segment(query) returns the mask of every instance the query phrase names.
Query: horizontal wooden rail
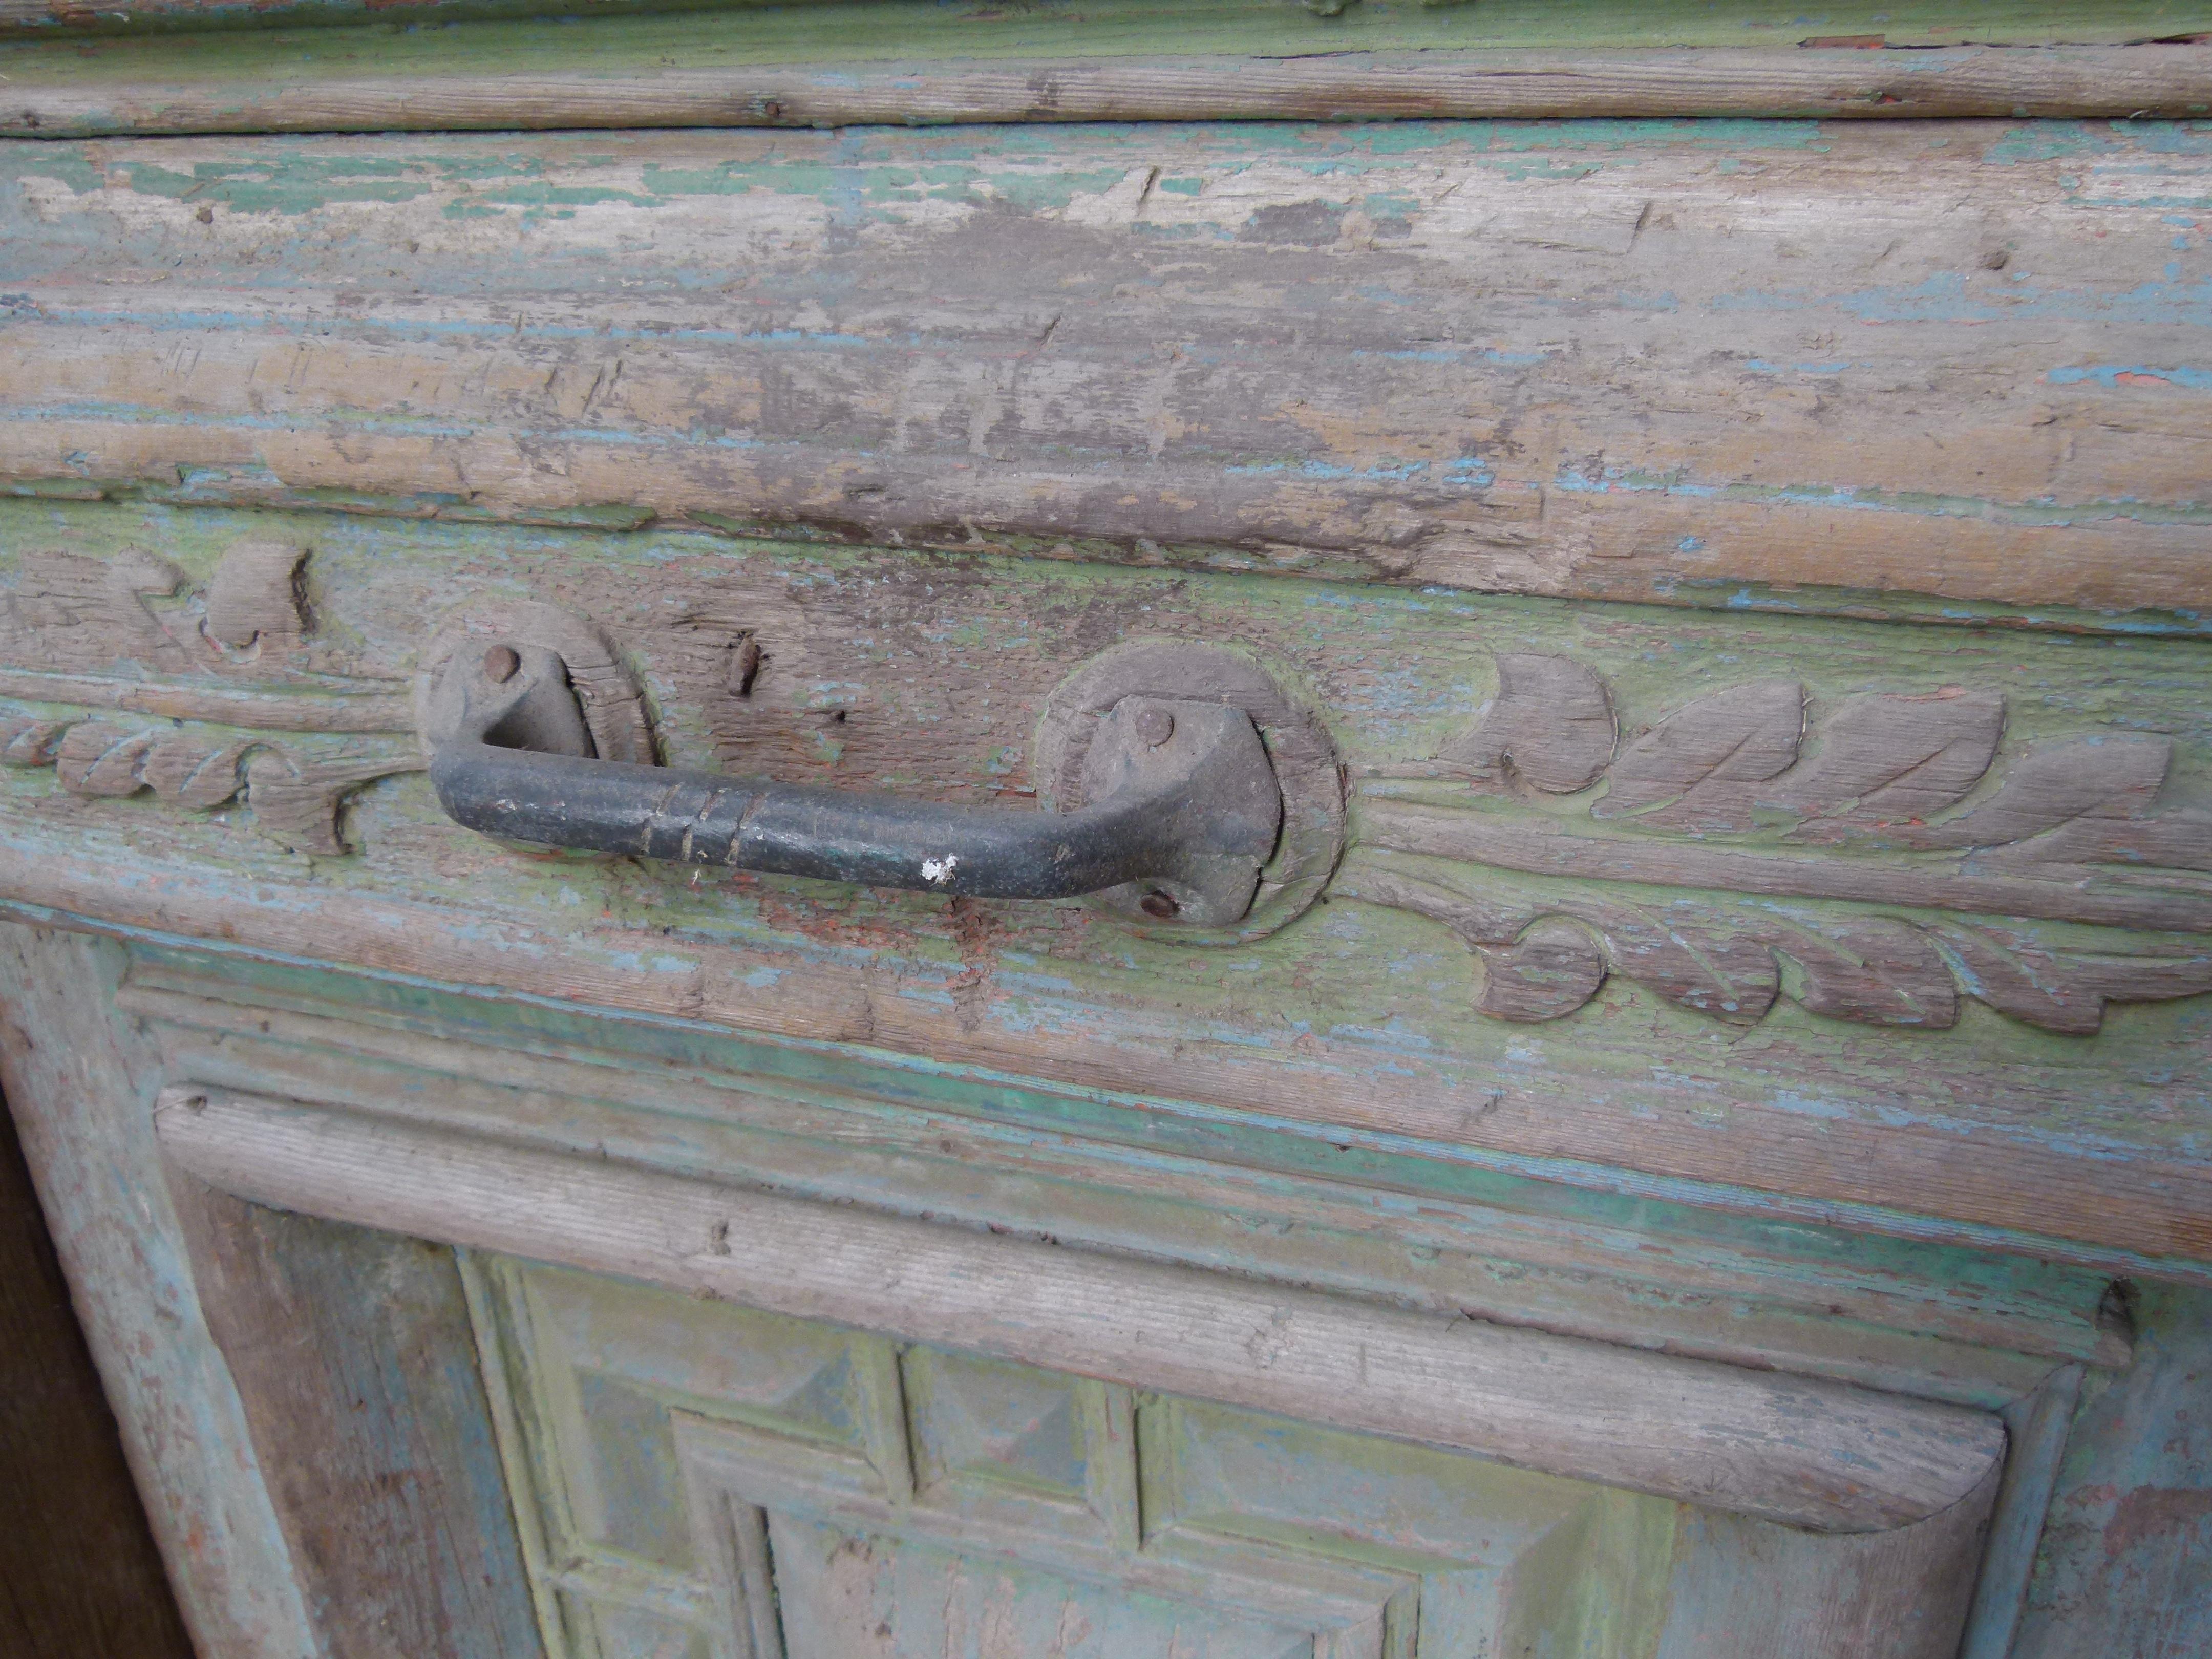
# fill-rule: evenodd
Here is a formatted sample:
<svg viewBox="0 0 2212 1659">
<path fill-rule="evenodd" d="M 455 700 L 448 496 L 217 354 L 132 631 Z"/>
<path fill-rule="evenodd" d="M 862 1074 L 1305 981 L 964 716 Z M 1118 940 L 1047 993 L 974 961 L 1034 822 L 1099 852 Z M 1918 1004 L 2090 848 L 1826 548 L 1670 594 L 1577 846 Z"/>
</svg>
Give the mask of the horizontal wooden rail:
<svg viewBox="0 0 2212 1659">
<path fill-rule="evenodd" d="M 89 65 L 27 58 L 10 63 L 0 131 L 26 136 L 611 128 L 655 128 L 1225 119 L 1362 121 L 1397 119 L 1714 117 L 2112 118 L 2200 116 L 2212 110 L 2212 47 L 2179 45 L 2142 47 L 1945 48 L 1909 52 L 1813 50 L 1341 52 L 1308 58 L 1212 56 L 837 65 L 749 64 L 674 69 L 617 54 L 586 70 L 523 50 L 509 70 L 456 70 L 429 59 L 362 70 L 356 53 L 305 53 L 275 75 L 213 62 L 205 74 L 184 74 L 158 58 L 114 53 Z"/>
<path fill-rule="evenodd" d="M 156 1107 L 159 1134 L 170 1156 L 196 1177 L 245 1199 L 335 1219 L 645 1280 L 800 1317 L 826 1320 L 1482 1455 L 1510 1463 L 1828 1532 L 1875 1532 L 1925 1519 L 1974 1493 L 2005 1453 L 2003 1428 L 1989 1414 L 1801 1377 L 1750 1371 L 1478 1322 L 1436 1318 L 1292 1290 L 737 1188 L 591 1158 L 504 1145 L 358 1115 L 206 1089 L 171 1087 Z"/>
</svg>

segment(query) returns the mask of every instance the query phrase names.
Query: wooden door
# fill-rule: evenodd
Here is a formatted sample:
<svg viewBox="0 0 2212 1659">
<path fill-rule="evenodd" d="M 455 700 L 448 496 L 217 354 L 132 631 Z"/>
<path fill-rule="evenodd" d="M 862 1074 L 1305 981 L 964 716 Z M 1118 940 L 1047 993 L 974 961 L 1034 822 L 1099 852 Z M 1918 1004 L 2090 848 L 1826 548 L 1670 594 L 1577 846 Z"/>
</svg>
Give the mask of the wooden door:
<svg viewBox="0 0 2212 1659">
<path fill-rule="evenodd" d="M 1895 5 L 1811 33 L 1749 0 L 1665 22 L 1469 9 L 1178 12 L 1170 61 L 1144 7 L 1012 14 L 884 5 L 233 31 L 1 15 L 0 1075 L 195 1638 L 207 1653 L 556 1659 L 1329 1656 L 2170 1659 L 2207 1641 L 2212 981 L 2202 299 L 2212 48 L 2172 5 L 2030 9 L 1985 27 Z M 1119 792 L 1142 867 L 1055 846 Z M 471 794 L 447 763 L 477 742 L 506 772 Z M 621 765 L 633 803 L 577 830 Z M 1200 756 L 1243 781 L 1194 806 Z"/>
</svg>

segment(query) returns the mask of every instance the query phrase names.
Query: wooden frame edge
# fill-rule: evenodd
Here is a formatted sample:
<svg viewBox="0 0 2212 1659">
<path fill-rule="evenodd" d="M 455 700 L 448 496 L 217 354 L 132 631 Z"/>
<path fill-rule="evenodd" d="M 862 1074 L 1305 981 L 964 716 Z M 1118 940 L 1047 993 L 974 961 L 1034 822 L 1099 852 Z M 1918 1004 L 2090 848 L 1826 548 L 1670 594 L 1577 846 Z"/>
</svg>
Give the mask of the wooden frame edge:
<svg viewBox="0 0 2212 1659">
<path fill-rule="evenodd" d="M 2135 46 L 1948 47 L 1909 52 L 1836 49 L 1349 52 L 1309 57 L 1213 56 L 682 69 L 625 65 L 594 70 L 522 70 L 495 76 L 330 71 L 303 58 L 297 77 L 242 82 L 162 79 L 105 65 L 43 74 L 40 58 L 17 57 L 0 116 L 0 135 L 42 138 L 239 133 L 763 127 L 1057 122 L 1243 120 L 1358 122 L 1409 119 L 1750 118 L 2182 118 L 2212 116 L 2212 45 L 2172 44 Z"/>
<path fill-rule="evenodd" d="M 454 1134 L 390 1120 L 196 1086 L 170 1085 L 155 1106 L 156 1132 L 168 1157 L 189 1173 L 240 1198 L 424 1238 L 607 1273 L 800 1317 L 823 1319 L 1114 1381 L 1151 1386 L 1497 1458 L 1516 1465 L 1826 1532 L 1883 1532 L 1945 1510 L 1976 1492 L 2003 1459 L 2008 1437 L 1993 1415 L 1813 1379 L 1751 1371 L 1518 1328 L 1424 1316 L 1193 1270 L 1098 1255 Z"/>
</svg>

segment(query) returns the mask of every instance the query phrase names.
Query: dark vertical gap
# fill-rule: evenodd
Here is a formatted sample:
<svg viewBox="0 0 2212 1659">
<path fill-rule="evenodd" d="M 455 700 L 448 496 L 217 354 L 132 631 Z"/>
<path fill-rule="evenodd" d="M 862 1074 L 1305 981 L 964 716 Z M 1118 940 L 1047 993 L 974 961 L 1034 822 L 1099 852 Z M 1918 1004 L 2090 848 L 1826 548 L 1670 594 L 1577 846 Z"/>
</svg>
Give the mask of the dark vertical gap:
<svg viewBox="0 0 2212 1659">
<path fill-rule="evenodd" d="M 0 1109 L 0 1659 L 191 1659 L 191 1648 L 122 1449 L 118 1430 L 75 1314 L 9 1114 Z"/>
</svg>

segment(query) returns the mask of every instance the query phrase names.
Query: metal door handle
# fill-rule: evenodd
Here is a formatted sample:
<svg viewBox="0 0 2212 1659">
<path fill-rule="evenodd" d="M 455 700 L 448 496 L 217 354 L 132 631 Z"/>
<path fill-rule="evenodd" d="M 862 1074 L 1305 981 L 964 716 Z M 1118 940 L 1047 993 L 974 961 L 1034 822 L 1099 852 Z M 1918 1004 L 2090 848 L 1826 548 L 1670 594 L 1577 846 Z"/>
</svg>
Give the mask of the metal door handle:
<svg viewBox="0 0 2212 1659">
<path fill-rule="evenodd" d="M 1203 927 L 1232 925 L 1247 914 L 1283 824 L 1283 794 L 1250 716 L 1229 704 L 1130 696 L 1108 709 L 1085 757 L 1083 805 L 1072 812 L 951 806 L 899 797 L 599 759 L 562 658 L 545 647 L 514 641 L 455 654 L 433 684 L 423 724 L 433 783 L 445 811 L 463 826 L 508 841 L 908 890 L 1005 898 L 1064 898 L 1124 889 L 1147 916 Z"/>
</svg>

